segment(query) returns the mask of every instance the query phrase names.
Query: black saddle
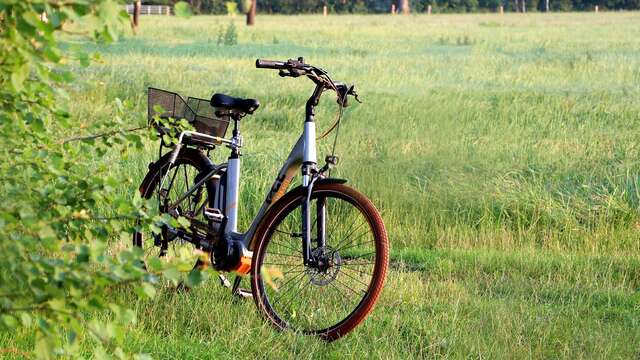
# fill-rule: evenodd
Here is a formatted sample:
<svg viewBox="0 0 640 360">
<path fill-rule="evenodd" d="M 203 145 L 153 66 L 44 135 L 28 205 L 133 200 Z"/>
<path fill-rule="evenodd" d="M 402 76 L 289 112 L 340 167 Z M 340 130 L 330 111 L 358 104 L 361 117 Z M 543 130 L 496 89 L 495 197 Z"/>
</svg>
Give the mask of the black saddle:
<svg viewBox="0 0 640 360">
<path fill-rule="evenodd" d="M 257 99 L 245 99 L 232 97 L 224 94 L 217 93 L 212 96 L 211 101 L 211 105 L 216 108 L 221 108 L 229 110 L 236 110 L 247 114 L 251 114 L 258 108 L 260 104 Z"/>
</svg>

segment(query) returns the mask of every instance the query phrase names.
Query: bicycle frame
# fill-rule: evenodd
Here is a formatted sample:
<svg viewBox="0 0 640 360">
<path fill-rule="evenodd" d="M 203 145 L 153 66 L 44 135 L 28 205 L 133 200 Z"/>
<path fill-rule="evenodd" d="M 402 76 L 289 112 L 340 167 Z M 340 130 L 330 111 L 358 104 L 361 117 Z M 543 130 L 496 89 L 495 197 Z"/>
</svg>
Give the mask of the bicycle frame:
<svg viewBox="0 0 640 360">
<path fill-rule="evenodd" d="M 227 163 L 216 166 L 205 176 L 197 182 L 173 203 L 168 207 L 173 210 L 208 180 L 226 168 L 227 177 L 226 192 L 226 207 L 224 211 L 227 220 L 224 233 L 235 238 L 241 238 L 245 246 L 252 251 L 254 246 L 251 242 L 259 224 L 271 205 L 285 194 L 295 174 L 302 168 L 302 186 L 307 187 L 311 184 L 311 171 L 317 164 L 316 151 L 315 122 L 305 122 L 304 132 L 298 139 L 280 170 L 261 206 L 246 232 L 238 233 L 237 229 L 239 194 L 239 189 L 241 164 L 239 150 L 241 141 L 234 139 L 229 140 L 210 136 L 206 134 L 188 131 L 181 133 L 177 144 L 173 151 L 171 162 L 173 164 L 184 144 L 184 138 L 194 136 L 201 138 L 207 138 L 214 144 L 226 144 L 232 148 L 232 154 L 229 158 Z M 309 221 L 310 214 L 308 200 L 303 208 L 303 227 L 302 231 L 303 237 L 303 253 L 308 253 L 310 240 Z M 319 231 L 322 235 L 325 231 Z M 320 210 L 322 214 L 325 210 Z"/>
<path fill-rule="evenodd" d="M 296 172 L 301 169 L 302 185 L 307 191 L 307 195 L 302 207 L 302 252 L 305 266 L 311 261 L 311 220 L 310 197 L 317 162 L 316 133 L 314 118 L 314 110 L 324 89 L 323 85 L 317 84 L 313 93 L 307 102 L 305 119 L 303 132 L 293 147 L 287 159 L 281 168 L 264 201 L 246 232 L 240 234 L 237 229 L 241 161 L 240 161 L 242 142 L 242 138 L 238 129 L 238 119 L 234 124 L 233 136 L 230 140 L 201 133 L 190 131 L 181 132 L 170 159 L 170 166 L 174 164 L 180 151 L 185 144 L 185 138 L 193 138 L 206 141 L 211 144 L 220 145 L 225 144 L 232 150 L 227 164 L 222 164 L 215 167 L 205 176 L 197 182 L 173 203 L 169 205 L 170 210 L 175 209 L 188 197 L 207 181 L 226 167 L 226 200 L 224 212 L 227 220 L 223 235 L 236 239 L 241 239 L 246 248 L 253 252 L 253 238 L 258 226 L 271 205 L 285 194 Z M 325 242 L 325 203 L 319 200 L 317 212 L 318 226 L 317 236 L 318 246 L 323 246 Z"/>
</svg>

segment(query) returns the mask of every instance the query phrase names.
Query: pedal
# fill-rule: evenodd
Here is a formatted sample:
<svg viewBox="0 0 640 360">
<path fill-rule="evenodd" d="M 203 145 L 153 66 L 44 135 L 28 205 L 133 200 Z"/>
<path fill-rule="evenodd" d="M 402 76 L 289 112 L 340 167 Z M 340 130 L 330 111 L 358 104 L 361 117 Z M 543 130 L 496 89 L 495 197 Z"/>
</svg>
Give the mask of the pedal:
<svg viewBox="0 0 640 360">
<path fill-rule="evenodd" d="M 225 288 L 229 288 L 231 287 L 231 283 L 229 281 L 223 274 L 219 274 L 218 276 L 222 286 L 227 287 Z"/>
<path fill-rule="evenodd" d="M 205 207 L 203 211 L 204 216 L 208 219 L 215 222 L 220 223 L 224 220 L 224 216 L 220 210 L 216 208 L 211 208 Z"/>
<path fill-rule="evenodd" d="M 245 289 L 239 288 L 232 294 L 235 296 L 239 298 L 245 299 L 252 298 L 253 296 L 251 291 Z"/>
<path fill-rule="evenodd" d="M 237 298 L 242 299 L 252 298 L 253 296 L 251 291 L 241 288 L 240 287 L 243 278 L 240 275 L 235 277 L 232 291 L 232 295 Z"/>
</svg>

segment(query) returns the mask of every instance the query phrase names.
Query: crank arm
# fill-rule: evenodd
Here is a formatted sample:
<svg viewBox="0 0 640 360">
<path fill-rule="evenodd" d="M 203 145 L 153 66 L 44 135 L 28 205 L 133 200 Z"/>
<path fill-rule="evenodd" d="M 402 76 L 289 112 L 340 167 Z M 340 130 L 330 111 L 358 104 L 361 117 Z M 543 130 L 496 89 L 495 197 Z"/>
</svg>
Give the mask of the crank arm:
<svg viewBox="0 0 640 360">
<path fill-rule="evenodd" d="M 208 252 L 212 250 L 212 245 L 206 240 L 208 239 L 195 236 L 195 237 L 179 229 L 175 229 L 167 226 L 167 231 L 173 235 L 201 248 L 204 251 Z"/>
</svg>

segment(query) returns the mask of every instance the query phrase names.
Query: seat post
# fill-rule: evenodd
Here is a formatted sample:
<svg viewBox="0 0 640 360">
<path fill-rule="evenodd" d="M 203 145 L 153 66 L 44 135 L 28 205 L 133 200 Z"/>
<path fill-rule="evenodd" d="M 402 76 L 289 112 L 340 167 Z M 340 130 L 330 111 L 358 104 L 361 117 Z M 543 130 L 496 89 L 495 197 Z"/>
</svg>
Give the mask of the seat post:
<svg viewBox="0 0 640 360">
<path fill-rule="evenodd" d="M 239 119 L 234 117 L 233 116 L 234 123 L 231 150 L 232 148 L 231 154 L 228 159 L 227 172 L 227 182 L 225 212 L 227 219 L 225 230 L 225 233 L 237 232 L 237 225 L 239 193 L 240 169 L 241 165 L 240 161 L 242 141 L 239 128 Z"/>
</svg>

